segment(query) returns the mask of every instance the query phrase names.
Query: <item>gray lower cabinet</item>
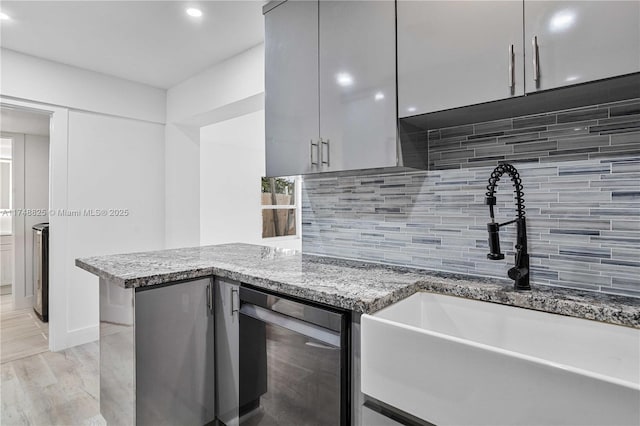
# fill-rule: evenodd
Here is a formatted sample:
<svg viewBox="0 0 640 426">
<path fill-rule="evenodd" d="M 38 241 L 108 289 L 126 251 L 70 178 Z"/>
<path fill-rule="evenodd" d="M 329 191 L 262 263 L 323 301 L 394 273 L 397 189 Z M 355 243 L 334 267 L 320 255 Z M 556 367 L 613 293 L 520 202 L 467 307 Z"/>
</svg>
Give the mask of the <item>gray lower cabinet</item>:
<svg viewBox="0 0 640 426">
<path fill-rule="evenodd" d="M 214 303 L 215 317 L 216 347 L 215 351 L 216 357 L 217 419 L 227 426 L 237 426 L 239 421 L 239 293 L 239 283 L 225 279 L 216 278 L 214 283 L 215 293 Z"/>
<path fill-rule="evenodd" d="M 524 94 L 524 61 L 522 16 L 523 12 L 523 1 L 427 1 L 397 0 L 398 78 L 398 110 L 399 118 L 507 98 Z"/>
<path fill-rule="evenodd" d="M 108 425 L 204 425 L 215 420 L 215 379 L 214 320 L 212 310 L 212 277 L 151 287 L 125 288 L 115 281 L 100 279 L 100 411 Z"/>
<path fill-rule="evenodd" d="M 211 278 L 198 280 L 136 291 L 135 300 L 135 321 L 136 327 L 135 342 L 136 364 L 136 425 L 203 425 L 215 419 L 214 343 L 214 319 L 208 303 L 210 304 Z"/>
<path fill-rule="evenodd" d="M 538 1 L 524 0 L 524 22 L 526 51 L 526 89 L 528 93 L 633 73 L 640 71 L 640 1 Z"/>
</svg>

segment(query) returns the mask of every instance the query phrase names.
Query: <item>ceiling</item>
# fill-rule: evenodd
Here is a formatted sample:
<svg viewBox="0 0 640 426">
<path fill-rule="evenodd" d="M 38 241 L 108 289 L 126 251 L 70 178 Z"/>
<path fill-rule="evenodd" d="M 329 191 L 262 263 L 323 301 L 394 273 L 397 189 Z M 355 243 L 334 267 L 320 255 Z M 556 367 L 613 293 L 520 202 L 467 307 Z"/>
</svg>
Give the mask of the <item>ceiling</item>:
<svg viewBox="0 0 640 426">
<path fill-rule="evenodd" d="M 35 56 L 115 76 L 161 88 L 168 88 L 215 64 L 262 42 L 264 35 L 262 8 L 264 1 L 209 1 L 191 2 L 169 1 L 3 1 L 0 9 L 12 18 L 1 22 L 0 43 L 3 47 Z M 202 10 L 203 16 L 199 18 L 188 16 L 185 11 L 189 7 L 196 7 Z"/>
</svg>

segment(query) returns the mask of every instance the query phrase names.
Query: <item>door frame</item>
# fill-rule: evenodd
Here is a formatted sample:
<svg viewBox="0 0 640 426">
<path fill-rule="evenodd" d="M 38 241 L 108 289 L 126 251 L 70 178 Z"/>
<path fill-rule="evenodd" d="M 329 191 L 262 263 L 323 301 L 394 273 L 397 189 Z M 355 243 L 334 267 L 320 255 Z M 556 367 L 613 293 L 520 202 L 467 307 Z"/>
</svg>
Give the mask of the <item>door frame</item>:
<svg viewBox="0 0 640 426">
<path fill-rule="evenodd" d="M 68 132 L 69 110 L 62 107 L 0 96 L 0 107 L 50 115 L 49 158 L 49 210 L 55 212 L 67 209 L 68 203 Z M 64 350 L 67 346 L 66 338 L 68 325 L 67 316 L 68 270 L 71 266 L 67 265 L 67 249 L 68 219 L 65 215 L 49 214 L 50 227 L 49 242 L 49 350 L 54 351 Z"/>
</svg>

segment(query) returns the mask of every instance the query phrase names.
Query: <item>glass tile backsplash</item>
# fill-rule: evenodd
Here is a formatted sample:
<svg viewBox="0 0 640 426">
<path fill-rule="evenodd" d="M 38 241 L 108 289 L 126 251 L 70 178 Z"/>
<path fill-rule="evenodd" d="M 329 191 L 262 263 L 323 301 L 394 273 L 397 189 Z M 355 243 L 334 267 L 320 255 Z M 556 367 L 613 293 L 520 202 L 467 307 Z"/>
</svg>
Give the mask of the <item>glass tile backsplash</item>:
<svg viewBox="0 0 640 426">
<path fill-rule="evenodd" d="M 493 168 L 502 160 L 518 167 L 524 186 L 532 283 L 566 287 L 640 297 L 640 99 L 627 101 L 430 131 L 423 136 L 429 147 L 430 171 L 346 177 L 306 177 L 303 183 L 302 210 L 303 252 L 324 255 L 445 271 L 503 278 L 513 263 L 515 230 L 511 225 L 501 229 L 501 245 L 507 258 L 501 262 L 486 259 L 488 208 L 484 203 L 487 182 Z M 502 222 L 515 217 L 513 190 L 506 178 L 498 184 L 496 220 Z"/>
</svg>

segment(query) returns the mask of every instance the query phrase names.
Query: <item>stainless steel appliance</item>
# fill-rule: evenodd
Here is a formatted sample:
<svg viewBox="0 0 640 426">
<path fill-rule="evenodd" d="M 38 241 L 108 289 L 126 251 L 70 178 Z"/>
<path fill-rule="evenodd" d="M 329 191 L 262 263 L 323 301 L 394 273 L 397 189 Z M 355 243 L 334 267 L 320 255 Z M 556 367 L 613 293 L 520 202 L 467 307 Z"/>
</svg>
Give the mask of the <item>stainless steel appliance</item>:
<svg viewBox="0 0 640 426">
<path fill-rule="evenodd" d="M 241 425 L 297 425 L 346 425 L 349 421 L 349 393 L 348 382 L 349 366 L 348 321 L 345 313 L 295 301 L 245 287 L 240 287 L 240 361 L 239 400 Z"/>
<path fill-rule="evenodd" d="M 49 288 L 49 223 L 40 223 L 32 226 L 33 240 L 33 254 L 32 258 L 33 268 L 33 285 L 35 296 L 34 310 L 37 316 L 44 322 L 48 322 Z"/>
</svg>

